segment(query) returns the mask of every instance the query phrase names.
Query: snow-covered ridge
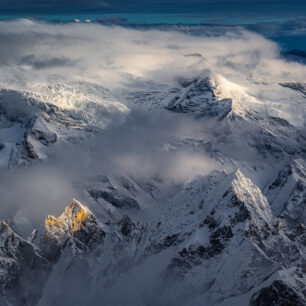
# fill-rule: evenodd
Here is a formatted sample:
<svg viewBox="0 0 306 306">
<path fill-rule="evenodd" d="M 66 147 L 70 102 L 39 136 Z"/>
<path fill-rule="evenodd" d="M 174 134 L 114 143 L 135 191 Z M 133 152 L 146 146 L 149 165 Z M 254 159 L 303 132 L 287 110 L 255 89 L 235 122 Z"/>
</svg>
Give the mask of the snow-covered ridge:
<svg viewBox="0 0 306 306">
<path fill-rule="evenodd" d="M 125 118 L 129 111 L 128 108 L 118 103 L 109 103 L 107 107 L 103 105 L 90 101 L 85 102 L 80 100 L 79 108 L 76 104 L 72 108 L 57 102 L 56 98 L 51 99 L 52 103 L 46 103 L 45 100 L 37 100 L 32 93 L 26 92 L 3 89 L 0 92 L 0 166 L 4 168 L 26 164 L 36 159 L 42 160 L 48 157 L 48 147 L 58 143 L 73 142 L 83 138 L 87 135 L 96 131 L 105 128 L 111 121 L 119 122 Z"/>
<path fill-rule="evenodd" d="M 277 295 L 278 303 L 283 303 L 289 294 L 299 306 L 304 299 L 301 272 L 304 256 L 305 227 L 301 225 L 294 228 L 272 214 L 268 201 L 259 188 L 239 170 L 230 173 L 216 172 L 206 176 L 200 176 L 185 185 L 171 201 L 164 211 L 151 222 L 140 224 L 125 216 L 118 222 L 109 222 L 101 223 L 87 207 L 74 199 L 58 218 L 48 216 L 41 228 L 34 232 L 30 243 L 17 236 L 24 245 L 28 245 L 32 251 L 41 261 L 32 273 L 40 278 L 41 268 L 52 263 L 53 269 L 44 280 L 41 301 L 49 302 L 53 291 L 52 301 L 59 301 L 64 297 L 70 299 L 68 292 L 59 288 L 65 288 L 65 282 L 70 280 L 70 266 L 80 272 L 85 262 L 89 269 L 78 277 L 87 278 L 92 291 L 88 297 L 98 302 L 102 291 L 107 296 L 114 290 L 118 290 L 122 279 L 126 278 L 141 266 L 148 274 L 154 284 L 153 288 L 142 287 L 139 293 L 129 297 L 128 303 L 135 301 L 143 295 L 161 305 L 177 303 L 177 291 L 179 295 L 181 303 L 195 303 L 200 298 L 208 305 L 229 305 L 233 303 L 259 305 L 263 293 L 274 299 L 272 286 L 281 286 L 284 290 Z M 10 253 L 2 253 L 2 268 L 8 285 L 11 272 L 10 258 L 16 259 L 17 244 L 10 245 Z M 2 246 L 15 233 L 2 221 L 1 226 Z M 153 274 L 149 268 L 153 258 L 159 262 Z M 22 274 L 15 279 L 23 286 Z M 11 295 L 3 290 L 6 299 L 12 299 Z M 24 250 L 20 249 L 19 253 L 22 259 Z M 227 282 L 232 276 L 235 282 Z M 190 293 L 186 294 L 186 285 Z"/>
</svg>

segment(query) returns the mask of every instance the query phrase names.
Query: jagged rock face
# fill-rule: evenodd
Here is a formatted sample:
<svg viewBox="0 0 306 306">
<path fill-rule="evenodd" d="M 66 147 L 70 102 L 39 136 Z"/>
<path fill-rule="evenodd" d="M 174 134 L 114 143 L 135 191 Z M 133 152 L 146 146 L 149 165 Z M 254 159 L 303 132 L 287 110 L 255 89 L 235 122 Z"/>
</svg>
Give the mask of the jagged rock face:
<svg viewBox="0 0 306 306">
<path fill-rule="evenodd" d="M 305 161 L 301 159 L 297 159 L 288 164 L 288 163 L 278 172 L 277 176 L 267 189 L 267 196 L 274 214 L 284 219 L 288 226 L 295 227 L 299 224 L 306 224 L 306 168 Z"/>
<path fill-rule="evenodd" d="M 154 305 L 197 305 L 201 300 L 207 305 L 224 305 L 237 304 L 264 305 L 266 299 L 275 305 L 293 299 L 297 304 L 304 301 L 303 293 L 305 265 L 305 227 L 301 224 L 297 229 L 289 228 L 273 215 L 266 197 L 258 187 L 239 170 L 231 173 L 217 171 L 208 176 L 198 177 L 184 185 L 161 214 L 152 222 L 148 224 L 135 223 L 128 215 L 115 223 L 102 224 L 88 208 L 74 200 L 58 218 L 49 216 L 42 227 L 34 235 L 32 243 L 24 241 L 30 250 L 34 250 L 43 261 L 52 263 L 53 267 L 46 281 L 41 282 L 45 287 L 31 299 L 42 304 L 59 303 L 63 300 L 76 303 L 80 301 L 97 305 L 106 297 L 119 290 L 123 283 L 127 288 L 134 287 L 129 277 L 138 271 L 146 271 L 148 287 L 142 286 L 139 292 L 131 295 L 125 302 L 131 304 L 141 296 L 146 296 L 145 300 Z M 21 248 L 12 243 L 9 250 L 13 250 L 3 264 L 11 278 L 7 277 L 7 281 L 14 289 L 16 280 L 20 282 L 25 272 L 19 268 L 17 259 L 27 258 L 27 248 Z M 76 287 L 85 281 L 89 294 L 76 299 L 68 284 L 74 283 Z"/>
<path fill-rule="evenodd" d="M 23 239 L 12 230 L 5 222 L 1 221 L 0 224 L 0 293 L 1 296 L 0 301 L 4 305 L 11 303 L 14 305 L 22 305 L 22 301 L 26 301 L 29 303 L 35 304 L 40 296 L 40 291 L 50 269 L 50 265 L 47 260 L 40 255 L 31 243 Z"/>
<path fill-rule="evenodd" d="M 15 234 L 11 230 L 7 224 L 1 221 L 0 227 L 1 233 L 1 243 L 5 248 L 1 252 L 1 280 L 1 288 L 3 291 L 6 287 L 13 286 L 16 281 L 17 281 L 19 273 L 19 268 L 18 264 L 14 258 L 16 245 L 19 246 L 17 243 L 21 241 L 18 239 L 15 240 Z M 20 246 L 19 251 L 20 253 Z M 18 256 L 18 249 L 17 254 Z"/>
<path fill-rule="evenodd" d="M 50 302 L 61 303 L 64 295 L 71 302 L 79 303 L 81 299 L 77 296 L 73 299 L 72 288 L 67 284 L 72 282 L 76 283 L 75 277 L 79 279 L 85 289 L 83 282 L 86 277 L 89 291 L 92 280 L 91 267 L 89 260 L 95 254 L 100 254 L 105 262 L 101 267 L 104 273 L 111 273 L 114 279 L 129 268 L 134 259 L 134 253 L 144 233 L 144 227 L 133 222 L 128 216 L 124 216 L 119 222 L 114 224 L 102 225 L 88 208 L 74 199 L 59 218 L 48 216 L 44 224 L 39 230 L 35 232 L 31 242 L 26 241 L 12 231 L 6 223 L 1 222 L 0 231 L 0 247 L 1 289 L 2 295 L 0 301 L 4 306 L 11 302 L 15 305 L 23 305 L 23 303 L 35 305 L 41 297 L 43 304 L 48 306 Z M 52 287 L 53 277 L 55 280 L 57 289 L 49 297 L 48 293 Z M 86 297 L 88 292 L 84 291 L 84 302 L 88 301 Z M 62 276 L 58 278 L 58 268 Z M 48 296 L 47 302 L 44 296 Z M 86 253 L 88 257 L 83 257 Z M 102 283 L 107 282 L 102 279 Z"/>
<path fill-rule="evenodd" d="M 166 106 L 167 109 L 173 111 L 178 112 L 189 113 L 193 113 L 198 116 L 211 116 L 216 117 L 220 120 L 227 116 L 232 109 L 232 99 L 218 99 L 215 93 L 216 87 L 213 82 L 210 78 L 205 78 L 201 79 L 197 79 L 189 81 L 185 80 L 180 81 L 182 88 L 173 89 L 170 93 L 174 95 L 171 100 Z"/>
<path fill-rule="evenodd" d="M 250 303 L 251 306 L 274 306 L 281 305 L 296 306 L 300 306 L 305 305 L 303 301 L 296 292 L 282 281 L 275 281 L 268 287 L 263 288 L 256 294 L 254 294 Z"/>
<path fill-rule="evenodd" d="M 94 244 L 90 249 L 88 248 L 79 252 L 75 252 L 69 247 L 65 247 L 61 255 L 54 264 L 53 272 L 50 275 L 42 299 L 39 301 L 44 305 L 60 304 L 64 301 L 69 304 L 75 303 L 80 304 L 89 303 L 92 305 L 99 305 L 100 303 L 96 297 L 96 288 L 100 291 L 113 285 L 121 275 L 130 269 L 135 263 L 135 254 L 139 247 L 145 231 L 144 226 L 133 222 L 128 216 L 124 216 L 119 222 L 105 224 L 105 235 L 102 243 Z M 79 294 L 75 294 L 75 287 L 79 288 Z"/>
<path fill-rule="evenodd" d="M 51 216 L 48 216 L 42 228 L 35 233 L 32 242 L 25 240 L 15 233 L 5 222 L 1 221 L 0 226 L 0 274 L 1 294 L 0 299 L 1 305 L 25 305 L 36 305 L 43 291 L 44 284 L 50 276 L 52 265 L 55 265 L 61 254 L 66 252 L 71 258 L 71 265 L 76 265 L 83 262 L 75 255 L 94 249 L 102 244 L 105 234 L 100 223 L 88 208 L 77 201 L 73 200 L 60 217 L 56 218 Z M 128 219 L 120 225 L 125 228 L 129 227 L 131 230 L 125 230 L 125 235 L 129 235 L 133 227 L 130 220 L 130 226 L 127 225 Z"/>
<path fill-rule="evenodd" d="M 183 303 L 190 304 L 189 299 L 194 298 L 193 294 L 188 295 L 188 291 L 200 294 L 207 305 L 218 305 L 231 298 L 250 293 L 254 287 L 261 286 L 265 279 L 282 267 L 303 262 L 303 248 L 298 241 L 291 241 L 290 232 L 280 226 L 276 229 L 270 226 L 274 223 L 269 204 L 258 187 L 257 187 L 239 171 L 233 175 L 222 173 L 217 173 L 206 178 L 198 178 L 186 185 L 184 190 L 175 197 L 167 212 L 153 225 L 151 234 L 148 238 L 145 254 L 169 258 L 161 272 L 161 281 L 154 289 L 152 295 L 156 305 L 175 305 L 179 299 Z M 234 282 L 226 282 L 234 275 Z"/>
<path fill-rule="evenodd" d="M 1 139 L 0 162 L 0 167 L 9 167 L 26 165 L 37 159 L 45 159 L 48 154 L 48 147 L 60 141 L 69 141 L 80 138 L 84 131 L 90 132 L 91 128 L 81 119 L 75 114 L 51 104 L 44 103 L 31 97 L 28 93 L 1 89 L 0 92 L 0 130 L 3 129 L 11 137 L 5 137 Z"/>
<path fill-rule="evenodd" d="M 301 93 L 305 96 L 306 96 L 306 88 L 305 84 L 301 83 L 295 83 L 291 82 L 293 83 L 280 83 L 281 86 L 292 89 L 292 90 L 297 91 Z"/>
<path fill-rule="evenodd" d="M 100 223 L 87 207 L 84 206 L 75 199 L 65 210 L 61 216 L 57 218 L 50 216 L 47 217 L 44 227 L 37 232 L 33 240 L 34 244 L 38 244 L 42 252 L 46 258 L 53 260 L 57 258 L 65 245 L 73 243 L 78 249 L 84 250 L 89 249 L 102 242 L 104 238 L 105 234 Z"/>
</svg>

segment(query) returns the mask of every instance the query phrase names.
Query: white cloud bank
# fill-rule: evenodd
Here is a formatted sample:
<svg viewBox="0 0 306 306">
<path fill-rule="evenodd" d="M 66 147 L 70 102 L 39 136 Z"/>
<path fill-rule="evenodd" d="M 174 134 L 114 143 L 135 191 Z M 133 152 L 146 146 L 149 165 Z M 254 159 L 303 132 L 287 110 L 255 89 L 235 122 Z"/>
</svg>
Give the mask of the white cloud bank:
<svg viewBox="0 0 306 306">
<path fill-rule="evenodd" d="M 0 87 L 27 90 L 37 95 L 43 100 L 65 107 L 87 100 L 96 100 L 114 102 L 107 92 L 91 88 L 84 91 L 84 87 L 76 87 L 74 82 L 86 82 L 113 90 L 120 88 L 130 88 L 144 86 L 143 80 L 161 83 L 172 84 L 177 77 L 193 77 L 205 72 L 219 74 L 237 84 L 246 87 L 249 94 L 261 100 L 286 104 L 281 98 L 284 94 L 279 89 L 269 88 L 269 93 L 250 85 L 248 79 L 271 84 L 276 84 L 280 82 L 304 82 L 306 78 L 306 67 L 297 63 L 290 63 L 281 58 L 278 46 L 274 43 L 257 34 L 242 29 L 225 32 L 221 35 L 218 30 L 214 36 L 212 30 L 197 36 L 187 34 L 186 28 L 181 32 L 173 30 L 164 31 L 158 30 L 136 30 L 116 26 L 108 27 L 97 24 L 47 24 L 22 19 L 15 21 L 0 22 Z"/>
</svg>

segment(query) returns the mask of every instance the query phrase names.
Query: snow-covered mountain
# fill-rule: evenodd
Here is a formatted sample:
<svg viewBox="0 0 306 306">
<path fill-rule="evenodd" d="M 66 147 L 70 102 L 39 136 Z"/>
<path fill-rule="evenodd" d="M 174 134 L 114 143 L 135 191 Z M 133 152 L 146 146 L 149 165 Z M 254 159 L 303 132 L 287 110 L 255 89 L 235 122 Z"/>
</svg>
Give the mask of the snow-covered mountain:
<svg viewBox="0 0 306 306">
<path fill-rule="evenodd" d="M 147 224 L 134 223 L 130 217 L 125 216 L 118 222 L 101 223 L 88 208 L 74 200 L 58 219 L 49 215 L 41 228 L 34 232 L 31 241 L 25 241 L 12 231 L 7 224 L 2 223 L 2 287 L 3 301 L 19 304 L 14 290 L 20 295 L 20 305 L 25 299 L 29 304 L 39 300 L 38 304 L 49 305 L 66 302 L 81 305 L 88 302 L 98 306 L 103 301 L 108 305 L 130 304 L 167 305 L 185 304 L 190 305 L 268 305 L 303 305 L 305 300 L 305 226 L 301 223 L 294 227 L 287 225 L 287 218 L 280 215 L 274 215 L 267 199 L 259 188 L 239 170 L 229 173 L 220 171 L 204 177 L 198 177 L 184 185 L 160 215 Z M 29 295 L 25 279 L 30 276 L 41 281 L 36 287 L 35 294 Z M 137 278 L 144 274 L 140 285 Z M 121 292 L 120 296 L 115 296 L 115 292 Z M 31 265 L 25 265 L 30 259 Z"/>
<path fill-rule="evenodd" d="M 44 224 L 34 231 L 30 240 L 23 239 L 3 221 L 1 227 L 1 276 L 2 304 L 7 305 L 40 305 L 69 304 L 144 305 L 305 305 L 305 246 L 306 242 L 305 215 L 306 168 L 305 159 L 306 140 L 304 132 L 284 119 L 261 113 L 250 103 L 246 106 L 231 92 L 222 92 L 222 85 L 213 84 L 210 78 L 185 81 L 179 80 L 177 89 L 163 88 L 163 92 L 149 93 L 165 97 L 149 107 L 162 108 L 166 111 L 183 112 L 183 116 L 194 116 L 204 124 L 207 119 L 209 131 L 201 142 L 196 138 L 175 139 L 166 146 L 167 150 L 176 151 L 182 147 L 200 150 L 216 159 L 221 164 L 228 164 L 227 170 L 218 170 L 206 175 L 199 175 L 188 181 L 165 186 L 162 178 L 148 178 L 144 180 L 125 174 L 110 173 L 87 177 L 75 182 L 78 189 L 93 211 L 74 199 L 59 218 L 48 216 Z M 3 166 L 14 167 L 48 157 L 49 148 L 65 141 L 81 143 L 85 136 L 102 132 L 100 128 L 67 110 L 26 97 L 25 93 L 2 91 L 2 124 L 1 133 L 7 137 L 2 149 L 10 157 Z M 134 94 L 129 103 L 139 103 L 135 97 L 142 97 L 143 93 Z M 126 91 L 120 99 L 132 95 Z M 13 101 L 7 110 L 7 100 Z M 232 92 L 241 89 L 233 87 Z"/>
<path fill-rule="evenodd" d="M 305 305 L 306 301 L 306 146 L 304 65 L 278 58 L 271 50 L 273 46 L 263 39 L 248 33 L 237 33 L 221 38 L 197 38 L 180 33 L 113 29 L 93 26 L 82 33 L 84 28 L 42 25 L 38 31 L 34 22 L 12 23 L 11 36 L 22 26 L 36 31 L 27 32 L 28 38 L 41 32 L 45 40 L 38 51 L 25 44 L 33 53 L 46 52 L 45 44 L 62 59 L 63 67 L 52 66 L 45 70 L 35 63 L 36 57 L 17 52 L 15 67 L 8 59 L 0 80 L 0 187 L 2 215 L 0 225 L 0 305 L 186 305 L 252 305 Z M 112 43 L 124 38 L 129 35 L 124 52 L 117 46 L 111 49 Z M 75 53 L 70 50 L 71 40 L 80 45 Z M 72 59 L 64 66 L 63 54 Z M 257 59 L 255 63 L 246 59 L 251 55 Z M 273 64 L 284 70 L 274 72 Z M 79 200 L 66 202 L 68 196 Z M 170 37 L 177 43 L 169 46 Z M 58 40 L 64 41 L 64 49 Z M 33 231 L 29 238 L 29 227 Z"/>
</svg>

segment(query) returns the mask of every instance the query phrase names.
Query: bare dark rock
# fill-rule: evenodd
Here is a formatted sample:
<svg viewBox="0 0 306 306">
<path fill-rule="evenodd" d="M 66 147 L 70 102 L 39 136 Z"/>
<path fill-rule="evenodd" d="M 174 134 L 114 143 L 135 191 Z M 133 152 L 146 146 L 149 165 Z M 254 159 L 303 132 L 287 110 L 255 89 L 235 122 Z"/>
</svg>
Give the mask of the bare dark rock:
<svg viewBox="0 0 306 306">
<path fill-rule="evenodd" d="M 49 133 L 49 134 L 39 130 L 35 129 L 31 131 L 30 134 L 32 136 L 46 146 L 48 146 L 51 144 L 55 143 L 57 140 L 57 135 L 54 133 Z"/>
<path fill-rule="evenodd" d="M 122 235 L 127 236 L 137 227 L 135 225 L 132 221 L 130 217 L 126 215 L 118 222 L 119 230 L 122 234 Z"/>
<path fill-rule="evenodd" d="M 239 209 L 239 210 L 232 219 L 232 223 L 235 224 L 240 222 L 244 222 L 245 220 L 250 219 L 250 213 L 248 209 L 246 208 L 245 203 L 244 203 L 238 199 L 239 198 L 235 195 L 233 195 L 233 197 L 231 199 L 231 205 L 234 207 L 238 207 Z"/>
<path fill-rule="evenodd" d="M 250 306 L 301 306 L 305 305 L 303 299 L 290 287 L 282 281 L 276 280 L 268 287 L 263 288 L 257 293 L 253 295 L 250 302 Z"/>
<path fill-rule="evenodd" d="M 205 220 L 200 224 L 200 227 L 203 227 L 204 225 L 208 225 L 209 230 L 210 229 L 214 229 L 218 224 L 216 220 L 212 217 L 210 216 L 211 215 L 207 216 Z"/>
</svg>

